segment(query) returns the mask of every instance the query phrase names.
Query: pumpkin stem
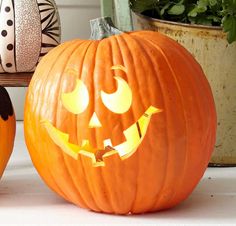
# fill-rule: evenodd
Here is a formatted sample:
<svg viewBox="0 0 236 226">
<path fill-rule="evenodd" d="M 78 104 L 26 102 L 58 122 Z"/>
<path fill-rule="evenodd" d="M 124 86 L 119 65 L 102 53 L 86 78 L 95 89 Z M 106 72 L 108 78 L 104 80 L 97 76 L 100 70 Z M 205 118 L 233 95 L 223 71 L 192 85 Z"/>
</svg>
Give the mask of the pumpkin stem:
<svg viewBox="0 0 236 226">
<path fill-rule="evenodd" d="M 93 40 L 100 40 L 108 37 L 114 35 L 120 34 L 123 32 L 118 29 L 117 29 L 113 23 L 111 18 L 109 17 L 101 17 L 96 19 L 90 20 L 91 34 L 90 39 Z"/>
</svg>

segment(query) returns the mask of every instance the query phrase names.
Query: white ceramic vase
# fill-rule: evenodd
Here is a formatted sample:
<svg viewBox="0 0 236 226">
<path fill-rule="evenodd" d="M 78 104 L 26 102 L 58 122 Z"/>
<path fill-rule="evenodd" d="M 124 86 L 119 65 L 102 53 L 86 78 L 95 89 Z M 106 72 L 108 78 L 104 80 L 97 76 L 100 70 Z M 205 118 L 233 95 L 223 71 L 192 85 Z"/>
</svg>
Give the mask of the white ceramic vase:
<svg viewBox="0 0 236 226">
<path fill-rule="evenodd" d="M 4 73 L 27 72 L 34 71 L 35 67 L 41 58 L 51 49 L 59 44 L 60 40 L 60 23 L 58 11 L 54 0 L 0 0 L 0 73 Z"/>
</svg>

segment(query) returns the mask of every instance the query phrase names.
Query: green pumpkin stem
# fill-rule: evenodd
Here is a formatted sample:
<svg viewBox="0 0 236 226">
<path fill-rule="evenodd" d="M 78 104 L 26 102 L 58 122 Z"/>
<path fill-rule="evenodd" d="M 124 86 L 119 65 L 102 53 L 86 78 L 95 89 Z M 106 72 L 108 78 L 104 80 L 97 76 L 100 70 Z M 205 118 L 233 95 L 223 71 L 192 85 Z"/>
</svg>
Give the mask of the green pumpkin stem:
<svg viewBox="0 0 236 226">
<path fill-rule="evenodd" d="M 109 17 L 101 17 L 96 19 L 90 20 L 91 34 L 90 39 L 93 40 L 100 40 L 109 37 L 113 35 L 121 34 L 123 32 L 118 29 L 117 29 L 113 23 L 111 18 Z"/>
</svg>

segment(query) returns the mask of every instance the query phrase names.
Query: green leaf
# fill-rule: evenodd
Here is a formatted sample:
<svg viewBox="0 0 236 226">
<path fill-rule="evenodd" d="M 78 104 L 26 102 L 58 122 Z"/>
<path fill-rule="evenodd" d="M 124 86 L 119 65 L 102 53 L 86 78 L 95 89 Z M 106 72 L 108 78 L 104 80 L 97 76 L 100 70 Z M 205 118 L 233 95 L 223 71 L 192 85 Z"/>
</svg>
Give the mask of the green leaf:
<svg viewBox="0 0 236 226">
<path fill-rule="evenodd" d="M 134 12 L 141 13 L 147 10 L 149 10 L 155 8 L 156 3 L 157 5 L 158 0 L 146 0 L 148 1 L 140 0 L 131 0 L 130 2 L 131 8 Z"/>
<path fill-rule="evenodd" d="M 227 32 L 227 39 L 229 43 L 233 43 L 231 42 L 236 41 L 236 15 L 235 17 L 233 16 L 229 16 L 224 18 L 223 19 L 223 28 L 224 32 Z"/>
<path fill-rule="evenodd" d="M 215 6 L 217 4 L 217 0 L 209 0 L 210 7 L 211 6 Z"/>
<path fill-rule="evenodd" d="M 212 24 L 212 20 L 207 18 L 206 15 L 201 15 L 201 16 L 190 18 L 189 18 L 191 22 L 195 24 L 204 25 L 211 26 Z"/>
<path fill-rule="evenodd" d="M 207 7 L 209 3 L 208 0 L 199 0 L 195 6 L 192 10 L 188 12 L 188 16 L 193 17 L 195 17 L 199 14 L 203 13 L 207 11 Z"/>
<path fill-rule="evenodd" d="M 185 6 L 181 4 L 175 4 L 177 5 L 173 5 L 168 11 L 168 14 L 171 15 L 181 15 L 185 10 Z"/>
<path fill-rule="evenodd" d="M 131 5 L 131 9 L 136 12 L 142 13 L 148 16 L 165 20 L 175 21 L 179 22 L 195 24 L 212 25 L 221 25 L 227 33 L 228 40 L 231 42 L 235 40 L 236 42 L 236 0 L 130 0 Z"/>
<path fill-rule="evenodd" d="M 168 9 L 171 4 L 169 1 L 168 3 L 163 6 L 160 12 L 161 15 L 163 15 L 167 9 Z"/>
<path fill-rule="evenodd" d="M 234 18 L 231 16 L 227 16 L 229 17 L 224 17 L 223 20 L 223 30 L 226 32 L 230 30 L 231 30 L 232 27 L 234 22 Z"/>
<path fill-rule="evenodd" d="M 207 19 L 212 21 L 216 23 L 220 23 L 221 22 L 221 18 L 218 16 L 210 15 L 206 17 Z"/>
<path fill-rule="evenodd" d="M 191 10 L 188 14 L 189 17 L 196 17 L 198 13 L 196 8 L 195 8 Z"/>
<path fill-rule="evenodd" d="M 227 8 L 233 10 L 235 13 L 236 11 L 236 0 L 222 0 L 222 6 L 223 4 L 224 8 Z"/>
<path fill-rule="evenodd" d="M 209 4 L 209 1 L 207 0 L 200 0 L 198 1 L 197 2 L 197 8 L 201 9 L 202 8 L 206 9 Z"/>
<path fill-rule="evenodd" d="M 197 7 L 193 9 L 188 13 L 188 16 L 193 17 L 195 17 L 199 14 L 204 13 L 207 9 L 208 8 L 201 7 Z"/>
</svg>

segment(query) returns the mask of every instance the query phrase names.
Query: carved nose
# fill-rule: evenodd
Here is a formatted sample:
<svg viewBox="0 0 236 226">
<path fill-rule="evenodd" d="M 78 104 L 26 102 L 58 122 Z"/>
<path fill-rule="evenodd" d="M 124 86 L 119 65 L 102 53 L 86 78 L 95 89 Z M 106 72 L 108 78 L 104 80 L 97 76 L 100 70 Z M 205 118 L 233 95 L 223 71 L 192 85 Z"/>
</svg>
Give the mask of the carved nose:
<svg viewBox="0 0 236 226">
<path fill-rule="evenodd" d="M 97 114 L 94 112 L 89 122 L 89 128 L 95 128 L 102 127 L 101 123 L 98 118 Z"/>
</svg>

